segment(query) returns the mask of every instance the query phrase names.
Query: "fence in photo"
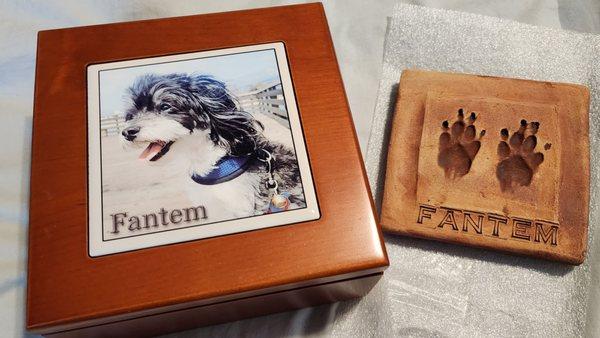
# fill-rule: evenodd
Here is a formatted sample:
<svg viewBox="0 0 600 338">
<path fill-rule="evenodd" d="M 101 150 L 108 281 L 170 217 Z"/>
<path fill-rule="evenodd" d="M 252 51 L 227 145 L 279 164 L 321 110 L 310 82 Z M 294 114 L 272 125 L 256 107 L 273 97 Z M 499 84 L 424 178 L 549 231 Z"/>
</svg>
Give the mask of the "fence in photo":
<svg viewBox="0 0 600 338">
<path fill-rule="evenodd" d="M 273 115 L 288 120 L 288 115 L 286 107 L 281 83 L 278 81 L 273 82 L 257 86 L 254 90 L 245 93 L 239 94 L 237 96 L 242 109 L 251 113 L 262 113 L 266 115 Z"/>
<path fill-rule="evenodd" d="M 125 124 L 125 120 L 122 114 L 115 113 L 114 115 L 101 118 L 101 136 L 105 137 L 114 135 L 119 133 L 124 128 Z"/>
</svg>

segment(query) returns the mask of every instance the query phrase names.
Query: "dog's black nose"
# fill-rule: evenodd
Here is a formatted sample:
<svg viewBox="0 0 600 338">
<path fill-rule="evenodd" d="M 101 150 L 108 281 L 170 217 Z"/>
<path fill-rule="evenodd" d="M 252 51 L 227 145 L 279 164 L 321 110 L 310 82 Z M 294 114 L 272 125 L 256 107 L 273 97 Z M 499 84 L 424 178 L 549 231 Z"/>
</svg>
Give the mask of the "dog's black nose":
<svg viewBox="0 0 600 338">
<path fill-rule="evenodd" d="M 127 127 L 129 128 L 125 128 L 122 132 L 122 134 L 126 140 L 131 141 L 133 141 L 140 130 L 140 127 Z"/>
</svg>

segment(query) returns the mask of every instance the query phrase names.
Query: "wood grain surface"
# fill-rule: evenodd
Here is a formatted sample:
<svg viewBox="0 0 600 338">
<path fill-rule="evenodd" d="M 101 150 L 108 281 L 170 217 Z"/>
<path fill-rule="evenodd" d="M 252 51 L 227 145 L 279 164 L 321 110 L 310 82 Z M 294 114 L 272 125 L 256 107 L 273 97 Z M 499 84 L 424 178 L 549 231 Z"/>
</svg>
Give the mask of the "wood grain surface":
<svg viewBox="0 0 600 338">
<path fill-rule="evenodd" d="M 46 333 L 89 326 L 146 315 L 289 289 L 369 275 L 383 270 L 389 264 L 375 218 L 359 148 L 322 5 L 304 5 L 44 31 L 39 33 L 35 93 L 31 183 L 27 309 L 27 328 L 33 332 Z M 285 42 L 322 218 L 314 221 L 94 258 L 87 256 L 86 66 L 90 64 L 272 42 Z"/>
<path fill-rule="evenodd" d="M 585 86 L 461 74 L 406 70 L 402 74 L 389 148 L 381 221 L 384 230 L 401 234 L 517 253 L 576 264 L 583 262 L 587 248 L 589 200 L 589 140 L 588 135 L 589 91 Z"/>
<path fill-rule="evenodd" d="M 372 275 L 329 283 L 320 284 L 279 292 L 263 294 L 257 296 L 242 298 L 228 302 L 219 302 L 203 306 L 193 307 L 151 315 L 142 316 L 127 320 L 117 320 L 101 325 L 64 331 L 47 336 L 64 338 L 77 337 L 109 337 L 113 338 L 122 337 L 127 338 L 153 336 L 213 324 L 223 323 L 287 310 L 313 306 L 331 302 L 352 299 L 366 294 L 378 281 L 383 273 L 378 273 Z"/>
</svg>

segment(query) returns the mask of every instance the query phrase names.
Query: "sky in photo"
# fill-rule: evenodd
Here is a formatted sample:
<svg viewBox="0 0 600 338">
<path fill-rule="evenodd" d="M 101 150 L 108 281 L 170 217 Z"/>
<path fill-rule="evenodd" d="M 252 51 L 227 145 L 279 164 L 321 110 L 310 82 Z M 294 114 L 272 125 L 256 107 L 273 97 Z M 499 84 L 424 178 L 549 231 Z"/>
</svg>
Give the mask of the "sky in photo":
<svg viewBox="0 0 600 338">
<path fill-rule="evenodd" d="M 125 108 L 127 90 L 138 76 L 151 73 L 158 74 L 183 73 L 194 73 L 206 75 L 210 75 L 226 84 L 231 91 L 237 94 L 249 91 L 258 85 L 278 81 L 279 77 L 275 54 L 275 50 L 264 50 L 245 53 L 179 61 L 167 63 L 101 71 L 99 75 L 100 85 L 101 116 L 110 116 L 122 113 Z"/>
</svg>

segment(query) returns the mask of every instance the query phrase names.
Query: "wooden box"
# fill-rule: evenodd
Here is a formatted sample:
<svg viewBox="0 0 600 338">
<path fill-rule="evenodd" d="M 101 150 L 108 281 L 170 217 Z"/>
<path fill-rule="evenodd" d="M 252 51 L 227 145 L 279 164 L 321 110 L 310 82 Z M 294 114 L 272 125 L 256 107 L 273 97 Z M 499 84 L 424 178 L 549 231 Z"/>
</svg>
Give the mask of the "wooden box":
<svg viewBox="0 0 600 338">
<path fill-rule="evenodd" d="M 303 5 L 43 31 L 38 36 L 32 157 L 27 304 L 27 329 L 33 333 L 54 336 L 135 336 L 154 335 L 362 296 L 377 282 L 388 262 L 380 231 L 377 224 L 357 140 L 322 5 Z M 295 96 L 295 101 L 315 195 L 316 213 L 312 220 L 273 224 L 220 233 L 153 245 L 94 251 L 90 245 L 96 231 L 90 225 L 96 221 L 94 191 L 92 141 L 97 131 L 87 128 L 96 122 L 89 119 L 92 96 L 89 71 L 99 64 L 210 51 L 258 44 L 276 44 L 288 55 L 279 63 L 289 68 L 291 85 L 282 91 Z M 113 137 L 132 136 L 122 129 Z"/>
</svg>

